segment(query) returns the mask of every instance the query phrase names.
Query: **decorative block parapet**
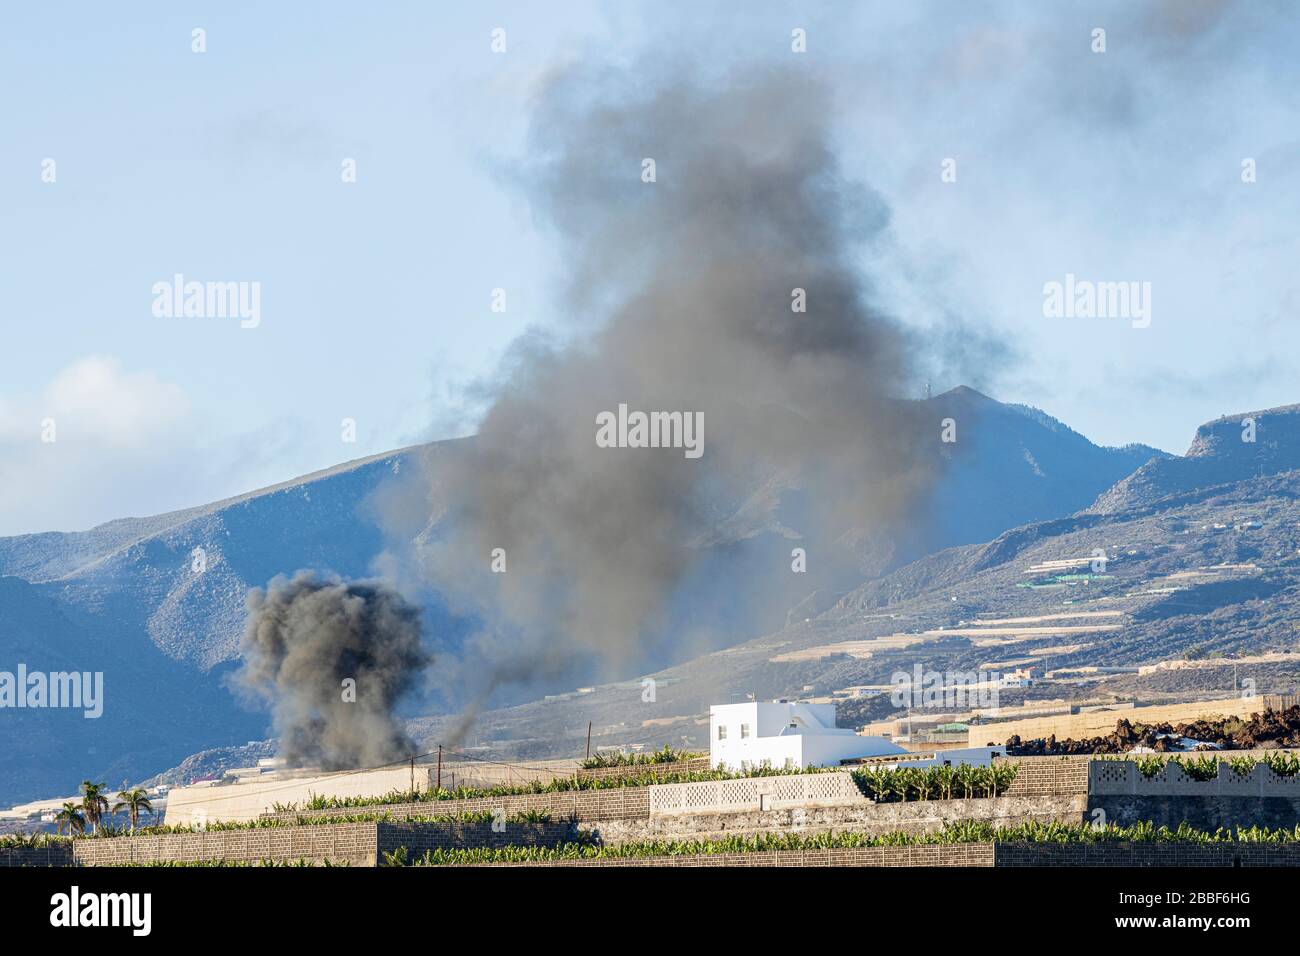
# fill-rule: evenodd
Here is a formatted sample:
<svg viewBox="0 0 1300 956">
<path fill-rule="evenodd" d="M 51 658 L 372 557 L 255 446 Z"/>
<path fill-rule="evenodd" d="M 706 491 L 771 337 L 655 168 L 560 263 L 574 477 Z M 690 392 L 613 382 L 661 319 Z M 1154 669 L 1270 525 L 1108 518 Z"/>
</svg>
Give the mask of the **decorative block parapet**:
<svg viewBox="0 0 1300 956">
<path fill-rule="evenodd" d="M 682 784 L 655 785 L 650 787 L 650 816 L 689 814 L 721 814 L 754 811 L 870 804 L 849 773 L 835 772 L 735 779 Z"/>
<path fill-rule="evenodd" d="M 1145 777 L 1133 760 L 1096 760 L 1089 764 L 1088 790 L 1091 795 L 1182 796 L 1244 796 L 1300 798 L 1300 775 L 1287 777 L 1278 774 L 1265 764 L 1257 763 L 1247 775 L 1238 775 L 1227 762 L 1219 762 L 1215 779 L 1201 781 L 1191 777 L 1176 762 L 1170 761 L 1152 777 Z"/>
</svg>

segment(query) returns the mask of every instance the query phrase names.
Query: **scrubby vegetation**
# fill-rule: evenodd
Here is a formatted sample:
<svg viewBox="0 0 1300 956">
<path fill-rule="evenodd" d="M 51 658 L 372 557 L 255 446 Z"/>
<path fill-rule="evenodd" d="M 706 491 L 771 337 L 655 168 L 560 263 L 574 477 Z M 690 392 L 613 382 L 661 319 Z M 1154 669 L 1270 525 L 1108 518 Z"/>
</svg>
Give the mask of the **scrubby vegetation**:
<svg viewBox="0 0 1300 956">
<path fill-rule="evenodd" d="M 756 768 L 743 771 L 718 770 L 654 772 L 605 778 L 563 778 L 548 782 L 483 788 L 459 787 L 453 790 L 395 791 L 380 796 L 347 798 L 312 796 L 301 808 L 296 804 L 275 804 L 276 812 L 319 811 L 386 805 L 615 789 L 631 787 L 849 771 L 863 792 L 879 802 L 993 796 L 1004 792 L 1016 775 L 1016 764 L 1003 763 L 992 767 L 973 767 L 969 766 L 917 768 L 900 767 L 862 768 L 828 767 L 800 769 Z"/>
<path fill-rule="evenodd" d="M 866 768 L 853 771 L 853 777 L 865 794 L 877 802 L 898 802 L 916 800 L 992 797 L 1005 793 L 1017 774 L 1019 764 L 1000 763 L 985 767 L 969 765 L 918 767 L 886 767 Z"/>
<path fill-rule="evenodd" d="M 513 846 L 493 848 L 434 849 L 406 864 L 422 866 L 561 861 L 764 852 L 782 850 L 819 850 L 903 846 L 946 845 L 989 842 L 1010 843 L 1098 844 L 1105 843 L 1259 843 L 1286 844 L 1300 842 L 1300 824 L 1292 829 L 1239 828 L 1204 831 L 1182 824 L 1176 829 L 1144 823 L 1128 826 L 1051 823 L 1032 823 L 1011 827 L 998 827 L 982 822 L 970 821 L 948 825 L 942 830 L 924 833 L 893 832 L 880 835 L 851 832 L 810 834 L 764 834 L 731 837 L 718 840 L 650 840 L 611 846 L 565 844 L 554 847 Z"/>
<path fill-rule="evenodd" d="M 409 791 L 395 790 L 379 796 L 338 798 L 314 795 L 301 806 L 295 803 L 274 805 L 275 812 L 296 812 L 300 810 L 328 810 L 407 803 L 417 803 L 617 789 L 658 784 L 692 783 L 747 778 L 842 771 L 841 767 L 794 770 L 757 768 L 741 772 L 722 770 L 656 772 L 647 768 L 643 773 L 605 777 L 580 776 L 560 778 L 545 783 L 536 781 L 517 785 L 502 785 L 484 788 L 464 787 Z"/>
<path fill-rule="evenodd" d="M 465 813 L 417 815 L 399 819 L 386 812 L 375 812 L 325 816 L 302 814 L 289 818 L 267 817 L 249 821 L 211 822 L 205 825 L 159 825 L 137 829 L 133 833 L 124 828 L 101 826 L 97 832 L 79 832 L 67 837 L 50 834 L 12 835 L 0 838 L 0 850 L 24 847 L 42 847 L 74 840 L 104 839 L 117 837 L 233 831 L 375 822 L 487 824 L 494 820 L 494 814 L 489 810 Z M 505 823 L 550 823 L 551 812 L 544 810 L 530 810 L 505 816 Z"/>
<path fill-rule="evenodd" d="M 582 769 L 588 770 L 621 767 L 630 767 L 671 763 L 707 756 L 707 754 L 682 750 L 674 750 L 667 744 L 662 749 L 645 753 L 613 752 L 599 753 L 583 760 L 580 765 Z"/>
<path fill-rule="evenodd" d="M 1254 767 L 1262 763 L 1281 776 L 1290 777 L 1300 772 L 1300 757 L 1293 753 L 1280 751 L 1259 757 L 1247 755 L 1230 756 L 1229 753 L 1215 752 L 1192 756 L 1179 756 L 1145 755 L 1129 757 L 1121 756 L 1107 756 L 1102 759 L 1132 760 L 1142 775 L 1147 778 L 1155 777 L 1168 763 L 1177 764 L 1192 780 L 1207 781 L 1217 779 L 1219 762 L 1226 762 L 1238 776 L 1246 776 L 1253 772 Z"/>
<path fill-rule="evenodd" d="M 0 836 L 0 850 L 23 848 L 42 848 L 66 842 L 67 838 L 47 833 L 32 833 L 30 834 L 11 834 Z"/>
</svg>

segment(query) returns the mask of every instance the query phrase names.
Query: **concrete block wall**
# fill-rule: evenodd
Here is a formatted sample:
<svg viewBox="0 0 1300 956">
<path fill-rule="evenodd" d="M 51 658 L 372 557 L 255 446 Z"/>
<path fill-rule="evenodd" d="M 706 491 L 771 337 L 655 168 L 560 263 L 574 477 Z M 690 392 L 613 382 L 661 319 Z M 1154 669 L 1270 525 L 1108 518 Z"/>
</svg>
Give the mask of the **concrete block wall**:
<svg viewBox="0 0 1300 956">
<path fill-rule="evenodd" d="M 375 853 L 374 824 L 341 824 L 321 827 L 292 827 L 182 834 L 168 834 L 105 838 L 81 838 L 57 843 L 41 848 L 13 848 L 0 851 L 0 866 L 38 866 L 42 867 L 140 865 L 169 861 L 192 862 L 211 860 L 293 862 L 303 858 L 319 865 L 326 861 L 359 865 L 374 865 Z"/>
<path fill-rule="evenodd" d="M 1016 776 L 1006 791 L 1006 796 L 1058 795 L 1087 794 L 1089 784 L 1089 765 L 1095 758 L 1084 757 L 1026 757 L 1008 758 L 1002 762 L 1019 765 Z"/>
<path fill-rule="evenodd" d="M 994 865 L 994 848 L 992 844 L 973 844 L 816 850 L 788 850 L 746 853 L 643 857 L 515 863 L 481 864 L 488 866 L 513 866 L 542 867 L 552 866 L 683 867 L 789 866 L 798 867 L 820 866 L 923 867 L 990 867 Z"/>
<path fill-rule="evenodd" d="M 500 832 L 495 831 L 491 822 L 477 823 L 392 823 L 382 822 L 377 824 L 377 846 L 379 863 L 383 862 L 385 852 L 392 853 L 403 847 L 407 847 L 409 859 L 413 861 L 429 850 L 460 848 L 491 848 L 507 846 L 552 846 L 580 840 L 584 835 L 568 822 L 549 823 L 506 822 Z"/>
<path fill-rule="evenodd" d="M 495 863 L 488 866 L 734 867 L 739 866 L 1006 867 L 1295 867 L 1300 865 L 1300 845 L 1231 844 L 1035 844 L 972 843 L 968 844 L 740 853 L 519 863 Z"/>
<path fill-rule="evenodd" d="M 188 862 L 209 860 L 293 862 L 302 859 L 317 863 L 345 862 L 355 865 L 374 865 L 377 854 L 376 823 L 349 823 L 344 824 L 165 834 L 130 837 L 79 839 L 73 841 L 73 866 L 101 866 L 154 863 L 167 861 Z"/>
<path fill-rule="evenodd" d="M 866 801 L 850 806 L 810 808 L 799 807 L 767 811 L 658 815 L 649 818 L 579 823 L 577 827 L 609 845 L 650 840 L 685 839 L 710 840 L 763 833 L 795 832 L 808 835 L 826 832 L 850 831 L 877 834 L 901 831 L 910 833 L 939 831 L 947 824 L 971 819 L 997 826 L 1013 826 L 1031 822 L 1083 823 L 1088 797 L 1081 795 L 983 798 L 964 800 L 937 800 L 874 804 Z"/>
<path fill-rule="evenodd" d="M 70 841 L 63 840 L 51 843 L 43 847 L 13 847 L 0 849 L 0 867 L 34 867 L 71 866 L 73 861 L 73 853 Z"/>
<path fill-rule="evenodd" d="M 346 863 L 356 866 L 372 866 L 383 862 L 383 853 L 406 845 L 413 859 L 434 848 L 521 846 L 551 846 L 583 838 L 569 823 L 507 823 L 500 833 L 488 822 L 389 823 L 381 822 L 313 825 L 129 837 L 78 839 L 40 848 L 15 848 L 0 852 L 0 866 L 102 866 L 200 861 L 279 862 Z"/>
<path fill-rule="evenodd" d="M 1000 867 L 1292 867 L 1300 866 L 1300 844 L 1205 844 L 1117 843 L 1113 844 L 997 844 L 994 849 L 994 865 Z"/>
<path fill-rule="evenodd" d="M 1259 797 L 1228 795 L 1185 796 L 1181 795 L 1093 795 L 1088 798 L 1088 821 L 1096 819 L 1122 826 L 1148 821 L 1156 825 L 1174 828 L 1184 822 L 1198 829 L 1210 832 L 1220 829 L 1248 828 L 1254 826 L 1272 829 L 1282 828 L 1290 829 L 1300 825 L 1300 799 L 1280 797 Z"/>
</svg>

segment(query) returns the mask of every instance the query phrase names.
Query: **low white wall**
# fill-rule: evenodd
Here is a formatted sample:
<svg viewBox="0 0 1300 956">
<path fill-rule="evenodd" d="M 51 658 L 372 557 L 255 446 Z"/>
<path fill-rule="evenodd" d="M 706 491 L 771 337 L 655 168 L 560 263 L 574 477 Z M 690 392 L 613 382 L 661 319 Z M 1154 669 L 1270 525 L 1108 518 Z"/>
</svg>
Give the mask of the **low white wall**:
<svg viewBox="0 0 1300 956">
<path fill-rule="evenodd" d="M 729 813 L 796 808 L 865 805 L 871 803 L 860 791 L 849 773 L 824 773 L 749 778 L 681 784 L 654 785 L 650 787 L 650 811 L 652 817 L 704 813 Z"/>
<path fill-rule="evenodd" d="M 169 790 L 164 821 L 167 825 L 202 825 L 207 822 L 238 822 L 254 820 L 263 813 L 270 812 L 275 804 L 295 803 L 301 806 L 314 795 L 329 797 L 353 797 L 380 796 L 395 790 L 407 791 L 411 786 L 411 771 L 409 767 L 295 777 L 280 777 L 221 785 L 173 788 Z M 424 765 L 415 767 L 415 787 L 426 790 L 430 785 L 430 769 Z"/>
</svg>

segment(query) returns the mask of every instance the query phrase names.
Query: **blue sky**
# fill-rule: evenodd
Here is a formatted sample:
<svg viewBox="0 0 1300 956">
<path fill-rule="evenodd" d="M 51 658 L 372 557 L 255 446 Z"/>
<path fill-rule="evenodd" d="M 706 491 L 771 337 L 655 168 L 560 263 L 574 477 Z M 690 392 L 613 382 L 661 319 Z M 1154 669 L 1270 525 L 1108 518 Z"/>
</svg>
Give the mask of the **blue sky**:
<svg viewBox="0 0 1300 956">
<path fill-rule="evenodd" d="M 642 55 L 674 58 L 719 75 L 790 60 L 790 29 L 806 28 L 808 50 L 798 62 L 836 90 L 839 151 L 846 172 L 886 199 L 892 216 L 885 238 L 863 252 L 862 268 L 881 302 L 922 332 L 952 317 L 1007 344 L 1008 359 L 971 382 L 1001 399 L 1038 405 L 1100 443 L 1148 442 L 1181 453 L 1198 423 L 1221 414 L 1297 402 L 1300 112 L 1296 99 L 1300 26 L 1271 3 L 1067 3 L 749 4 L 739 23 L 721 5 L 625 3 L 404 3 L 283 5 L 47 3 L 0 13 L 0 255 L 4 311 L 0 372 L 0 534 L 82 528 L 112 518 L 197 504 L 392 447 L 473 430 L 473 382 L 491 371 L 509 342 L 531 325 L 565 328 L 556 245 L 511 177 L 525 150 L 530 101 L 550 71 L 592 60 L 632 69 Z M 160 319 L 151 314 L 152 284 L 178 273 L 200 280 L 261 282 L 261 325 L 249 330 L 228 319 Z M 1141 330 L 1122 320 L 1045 318 L 1042 286 L 1070 274 L 1101 281 L 1150 281 L 1153 323 Z M 341 419 L 357 420 L 357 442 L 341 442 Z M 1241 182 L 1242 159 L 1256 160 L 1258 182 Z M 956 158 L 957 182 L 941 182 L 940 163 Z M 505 28 L 507 52 L 491 52 L 491 30 Z M 507 312 L 490 311 L 495 287 L 507 289 Z M 1090 50 L 1093 28 L 1106 28 L 1106 53 Z M 345 158 L 357 160 L 357 183 L 340 181 Z M 193 28 L 206 29 L 206 53 L 191 52 Z M 57 442 L 40 442 L 44 418 L 56 420 Z M 40 181 L 44 159 L 56 160 L 56 182 Z"/>
</svg>

